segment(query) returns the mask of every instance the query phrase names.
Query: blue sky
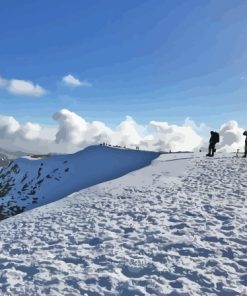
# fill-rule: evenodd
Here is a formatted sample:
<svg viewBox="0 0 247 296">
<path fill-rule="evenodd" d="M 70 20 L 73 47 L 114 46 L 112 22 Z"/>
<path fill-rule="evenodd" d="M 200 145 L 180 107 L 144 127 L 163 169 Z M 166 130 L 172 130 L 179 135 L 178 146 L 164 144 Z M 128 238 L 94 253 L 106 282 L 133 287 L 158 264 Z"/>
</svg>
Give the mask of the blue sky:
<svg viewBox="0 0 247 296">
<path fill-rule="evenodd" d="M 0 76 L 6 83 L 14 79 L 30 81 L 46 90 L 41 96 L 22 95 L 11 92 L 5 87 L 0 87 L 0 113 L 6 115 L 14 115 L 20 122 L 31 121 L 49 125 L 53 125 L 52 114 L 62 108 L 66 108 L 89 120 L 101 120 L 110 125 L 116 125 L 128 114 L 141 123 L 146 123 L 151 120 L 166 121 L 172 123 L 181 124 L 187 116 L 199 123 L 204 122 L 210 126 L 217 128 L 224 122 L 231 119 L 237 120 L 241 126 L 247 126 L 246 110 L 247 106 L 246 96 L 247 92 L 247 60 L 246 43 L 247 21 L 246 16 L 247 2 L 237 0 L 201 1 L 165 0 L 93 0 L 52 0 L 32 1 L 5 0 L 1 2 L 0 19 Z M 71 87 L 62 82 L 62 78 L 69 74 L 81 81 L 87 81 L 92 86 Z"/>
</svg>

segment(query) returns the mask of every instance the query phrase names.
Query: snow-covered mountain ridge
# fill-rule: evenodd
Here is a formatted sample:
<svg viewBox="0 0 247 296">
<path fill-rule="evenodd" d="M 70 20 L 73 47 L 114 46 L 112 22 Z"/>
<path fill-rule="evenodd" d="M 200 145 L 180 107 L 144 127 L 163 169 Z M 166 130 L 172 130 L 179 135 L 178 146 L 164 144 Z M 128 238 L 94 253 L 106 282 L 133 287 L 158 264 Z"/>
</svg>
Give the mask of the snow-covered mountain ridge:
<svg viewBox="0 0 247 296">
<path fill-rule="evenodd" d="M 203 155 L 189 154 L 163 154 L 147 166 L 116 179 L 79 191 L 65 198 L 10 218 L 0 222 L 0 290 L 3 296 L 41 296 L 46 295 L 87 296 L 247 296 L 247 219 L 247 211 L 246 159 L 232 157 L 232 155 L 217 154 L 215 158 L 207 158 Z"/>
<path fill-rule="evenodd" d="M 22 157 L 11 162 L 8 166 L 3 168 L 0 173 L 0 218 L 2 219 L 32 208 L 51 202 L 55 201 L 72 193 L 93 185 L 119 177 L 132 171 L 143 167 L 150 164 L 153 159 L 157 158 L 161 154 L 154 152 L 140 151 L 125 149 L 119 149 L 101 146 L 91 146 L 74 154 L 59 155 L 55 155 L 43 158 Z"/>
</svg>

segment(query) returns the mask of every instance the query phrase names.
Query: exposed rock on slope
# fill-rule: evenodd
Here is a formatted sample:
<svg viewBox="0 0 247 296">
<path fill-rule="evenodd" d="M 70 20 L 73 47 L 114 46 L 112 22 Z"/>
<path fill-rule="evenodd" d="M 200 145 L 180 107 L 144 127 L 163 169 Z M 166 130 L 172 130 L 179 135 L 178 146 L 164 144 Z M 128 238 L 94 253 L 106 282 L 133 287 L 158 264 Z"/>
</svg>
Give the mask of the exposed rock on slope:
<svg viewBox="0 0 247 296">
<path fill-rule="evenodd" d="M 2 219 L 18 213 L 59 199 L 87 187 L 109 180 L 116 178 L 150 164 L 152 160 L 158 157 L 160 153 L 120 149 L 98 146 L 91 146 L 74 154 L 64 155 L 57 155 L 44 158 L 32 158 L 24 157 L 11 162 L 8 166 L 2 169 L 0 173 L 0 218 Z"/>
</svg>

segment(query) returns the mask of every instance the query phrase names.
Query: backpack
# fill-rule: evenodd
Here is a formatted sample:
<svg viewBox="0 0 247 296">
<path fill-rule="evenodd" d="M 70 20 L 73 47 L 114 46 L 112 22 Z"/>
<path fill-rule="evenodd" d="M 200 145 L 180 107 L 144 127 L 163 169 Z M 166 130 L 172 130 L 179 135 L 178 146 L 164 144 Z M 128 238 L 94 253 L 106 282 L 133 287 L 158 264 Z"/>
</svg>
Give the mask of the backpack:
<svg viewBox="0 0 247 296">
<path fill-rule="evenodd" d="M 219 133 L 218 132 L 214 132 L 213 137 L 215 143 L 219 143 L 220 139 Z"/>
</svg>

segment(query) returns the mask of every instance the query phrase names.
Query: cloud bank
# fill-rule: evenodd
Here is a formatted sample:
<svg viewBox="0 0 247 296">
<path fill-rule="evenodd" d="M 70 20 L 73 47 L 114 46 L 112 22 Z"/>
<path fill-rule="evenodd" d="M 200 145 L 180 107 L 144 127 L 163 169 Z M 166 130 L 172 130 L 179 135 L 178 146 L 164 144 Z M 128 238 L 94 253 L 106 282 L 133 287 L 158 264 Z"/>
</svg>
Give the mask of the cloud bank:
<svg viewBox="0 0 247 296">
<path fill-rule="evenodd" d="M 166 122 L 150 121 L 150 127 L 154 130 L 155 134 L 153 135 L 153 139 L 151 142 L 151 147 L 157 147 L 157 150 L 168 151 L 166 150 L 177 151 L 192 151 L 197 148 L 202 144 L 202 137 L 195 132 L 190 126 L 184 126 L 170 125 Z"/>
<path fill-rule="evenodd" d="M 0 115 L 0 136 L 1 138 L 0 147 L 6 149 L 11 147 L 12 151 L 22 151 L 32 153 L 46 153 L 50 152 L 61 153 L 75 152 L 89 145 L 98 144 L 104 142 L 113 145 L 125 146 L 131 148 L 138 146 L 142 149 L 146 150 L 165 151 L 188 151 L 199 150 L 206 141 L 205 148 L 207 148 L 207 143 L 208 139 L 203 138 L 198 131 L 201 127 L 205 128 L 205 125 L 196 126 L 192 120 L 188 119 L 181 125 L 173 125 L 166 122 L 151 121 L 146 125 L 139 125 L 132 117 L 128 116 L 117 126 L 113 128 L 100 121 L 87 122 L 86 120 L 77 114 L 66 109 L 62 109 L 54 114 L 53 117 L 58 126 L 52 128 L 45 127 L 35 123 L 29 122 L 22 124 L 13 117 L 9 116 Z M 244 147 L 243 129 L 239 127 L 236 121 L 229 121 L 220 127 L 221 142 L 218 146 L 221 150 L 228 151 L 235 151 Z"/>
<path fill-rule="evenodd" d="M 73 75 L 69 74 L 67 75 L 62 78 L 62 82 L 66 85 L 72 87 L 91 87 L 92 85 L 92 84 L 85 80 L 81 81 L 77 78 L 76 79 Z"/>
<path fill-rule="evenodd" d="M 219 146 L 221 151 L 231 152 L 232 151 L 237 151 L 235 150 L 240 149 L 242 150 L 244 146 L 245 137 L 243 137 L 243 135 L 244 129 L 239 127 L 237 122 L 233 120 L 223 124 L 220 128 L 219 132 L 221 136 L 222 140 L 220 142 Z"/>
<path fill-rule="evenodd" d="M 46 92 L 46 90 L 39 85 L 37 84 L 35 84 L 31 81 L 22 80 L 16 79 L 9 79 L 11 80 L 5 79 L 0 77 L 0 88 L 2 88 L 9 92 L 10 93 L 17 95 L 22 95 L 33 96 L 40 97 L 38 96 L 43 96 Z"/>
</svg>

